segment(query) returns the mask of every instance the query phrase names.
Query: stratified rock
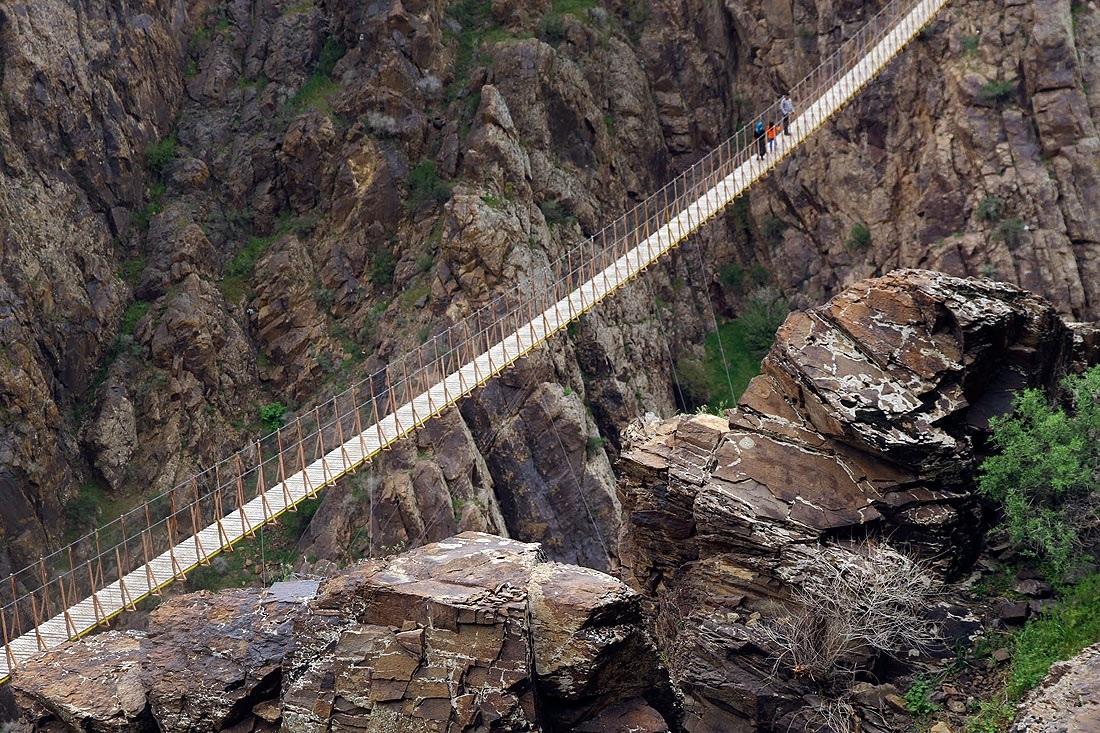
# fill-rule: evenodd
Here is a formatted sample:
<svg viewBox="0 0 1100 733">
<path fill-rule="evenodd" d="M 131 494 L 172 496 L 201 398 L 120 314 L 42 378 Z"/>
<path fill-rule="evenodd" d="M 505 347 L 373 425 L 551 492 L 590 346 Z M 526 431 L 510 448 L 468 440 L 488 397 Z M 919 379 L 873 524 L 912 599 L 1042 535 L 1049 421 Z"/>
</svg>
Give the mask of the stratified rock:
<svg viewBox="0 0 1100 733">
<path fill-rule="evenodd" d="M 96 733 L 136 733 L 154 729 L 155 725 L 147 702 L 148 687 L 142 671 L 144 633 L 134 631 L 121 632 L 109 631 L 45 653 L 32 664 L 20 669 L 13 684 L 17 703 L 26 720 L 37 727 L 43 727 L 53 718 L 71 729 Z"/>
<path fill-rule="evenodd" d="M 284 723 L 291 731 L 324 731 L 333 723 L 356 728 L 386 724 L 411 730 L 472 731 L 480 724 L 496 730 L 537 730 L 539 714 L 568 725 L 593 717 L 612 704 L 647 694 L 663 702 L 666 716 L 672 710 L 667 678 L 641 625 L 639 597 L 621 583 L 596 571 L 545 563 L 538 546 L 475 533 L 468 533 L 388 559 L 371 561 L 327 582 L 320 596 L 296 623 L 297 649 L 285 664 Z"/>
<path fill-rule="evenodd" d="M 647 633 L 638 596 L 623 583 L 595 571 L 545 562 L 539 546 L 471 532 L 397 556 L 369 561 L 326 581 L 280 582 L 270 589 L 191 594 L 171 599 L 151 614 L 148 632 L 109 632 L 70 643 L 18 668 L 12 682 L 25 718 L 38 730 L 83 730 L 116 733 L 246 731 L 402 730 L 452 732 L 541 730 L 548 723 L 558 729 L 605 724 L 618 731 L 641 720 L 633 730 L 664 731 L 677 714 L 668 676 Z"/>
<path fill-rule="evenodd" d="M 1100 730 L 1100 645 L 1092 645 L 1071 659 L 1053 663 L 1046 678 L 1019 704 L 1016 720 L 1012 728 L 1013 733 L 1061 733 L 1067 731 L 1089 731 Z"/>
<path fill-rule="evenodd" d="M 849 538 L 882 537 L 924 557 L 947 575 L 967 567 L 981 543 L 980 508 L 971 491 L 975 444 L 992 417 L 1010 409 L 1012 390 L 1027 386 L 1052 387 L 1074 362 L 1074 336 L 1047 302 L 1014 287 L 990 281 L 963 280 L 925 271 L 903 270 L 856 285 L 820 307 L 788 317 L 762 367 L 728 420 L 701 414 L 628 430 L 631 447 L 622 454 L 624 529 L 620 550 L 625 575 L 634 586 L 656 595 L 661 604 L 662 646 L 669 650 L 673 675 L 687 695 L 689 724 L 737 731 L 748 725 L 767 726 L 784 707 L 797 706 L 757 655 L 761 644 L 747 618 L 788 600 L 791 586 L 812 569 L 816 545 Z M 847 550 L 837 545 L 826 554 L 842 564 Z"/>
</svg>

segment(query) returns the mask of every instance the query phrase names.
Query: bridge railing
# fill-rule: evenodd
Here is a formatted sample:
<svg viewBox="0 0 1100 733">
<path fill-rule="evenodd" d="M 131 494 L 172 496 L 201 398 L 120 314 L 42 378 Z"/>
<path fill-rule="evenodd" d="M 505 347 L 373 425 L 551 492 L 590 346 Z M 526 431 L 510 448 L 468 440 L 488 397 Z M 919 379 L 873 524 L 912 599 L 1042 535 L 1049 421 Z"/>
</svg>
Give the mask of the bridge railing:
<svg viewBox="0 0 1100 733">
<path fill-rule="evenodd" d="M 286 487 L 286 479 L 358 435 L 362 448 L 358 455 L 368 458 L 397 439 L 377 426 L 385 419 L 397 419 L 399 409 L 472 362 L 522 327 L 532 328 L 534 320 L 645 243 L 657 238 L 654 258 L 676 243 L 667 240 L 667 225 L 740 169 L 749 173 L 738 185 L 745 187 L 793 147 L 783 143 L 768 162 L 753 161 L 757 144 L 747 133 L 755 119 L 655 193 L 544 268 L 527 273 L 525 282 L 436 333 L 383 369 L 298 416 L 283 427 L 31 565 L 11 574 L 0 586 L 0 626 L 7 670 L 16 667 L 10 640 L 34 632 L 44 619 L 51 618 L 145 566 L 145 583 L 122 590 L 130 605 L 184 575 L 192 568 L 173 560 L 171 574 L 156 575 L 148 562 L 183 542 L 195 542 L 195 555 L 203 562 L 232 544 L 220 539 L 217 547 L 203 547 L 198 531 L 217 523 L 219 530 L 237 521 L 236 532 L 224 531 L 225 539 L 253 531 L 243 506 L 272 487 Z M 850 96 L 856 89 L 844 88 L 847 75 L 890 33 L 903 33 L 906 41 L 920 29 L 898 27 L 919 4 L 941 6 L 944 0 L 894 0 L 874 16 L 790 91 L 798 106 L 799 141 L 826 120 L 817 102 L 828 94 Z M 397 425 L 402 435 L 455 402 L 524 353 L 507 353 L 486 372 L 475 368 L 469 384 L 460 376 L 458 389 L 429 404 L 409 425 Z M 345 452 L 340 461 L 325 467 L 324 481 L 306 492 L 309 496 L 359 463 Z M 269 522 L 294 502 L 288 501 L 278 508 L 264 504 L 264 519 Z M 770 106 L 757 120 L 779 120 L 777 105 Z M 73 639 L 88 630 L 74 623 L 65 633 Z M 580 308 L 568 314 L 571 320 L 592 305 L 582 295 Z M 885 48 L 876 63 L 883 64 L 895 52 Z M 703 222 L 689 221 L 680 238 Z"/>
</svg>

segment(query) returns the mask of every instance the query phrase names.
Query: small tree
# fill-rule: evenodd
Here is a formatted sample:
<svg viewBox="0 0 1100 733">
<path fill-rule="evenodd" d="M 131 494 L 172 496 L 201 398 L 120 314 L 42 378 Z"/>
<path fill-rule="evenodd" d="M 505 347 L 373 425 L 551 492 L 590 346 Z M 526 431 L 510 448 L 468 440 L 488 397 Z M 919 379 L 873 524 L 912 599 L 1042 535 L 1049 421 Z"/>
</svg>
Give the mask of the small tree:
<svg viewBox="0 0 1100 733">
<path fill-rule="evenodd" d="M 1013 412 L 1007 416 L 991 420 L 991 441 L 998 452 L 985 459 L 980 468 L 979 487 L 981 492 L 1000 504 L 1004 512 L 1004 524 L 1011 540 L 1021 549 L 1051 563 L 1055 572 L 1065 572 L 1087 535 L 1096 532 L 1098 496 L 1096 482 L 1100 475 L 1100 367 L 1094 367 L 1082 375 L 1065 377 L 1061 385 L 1069 400 L 1069 411 L 1051 404 L 1041 390 L 1029 389 L 1018 393 L 1013 401 Z"/>
</svg>

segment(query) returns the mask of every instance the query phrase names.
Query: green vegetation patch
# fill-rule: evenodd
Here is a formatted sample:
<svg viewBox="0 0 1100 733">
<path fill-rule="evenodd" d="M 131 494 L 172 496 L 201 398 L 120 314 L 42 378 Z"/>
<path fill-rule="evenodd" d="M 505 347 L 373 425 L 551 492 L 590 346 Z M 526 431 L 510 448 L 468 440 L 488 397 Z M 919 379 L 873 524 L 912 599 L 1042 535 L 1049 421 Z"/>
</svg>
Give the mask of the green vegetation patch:
<svg viewBox="0 0 1100 733">
<path fill-rule="evenodd" d="M 1060 603 L 1026 625 L 1016 639 L 1011 673 L 1007 691 L 1010 699 L 1019 700 L 1043 679 L 1054 662 L 1072 657 L 1088 646 L 1100 640 L 1100 574 L 1092 574 L 1069 590 Z"/>
<path fill-rule="evenodd" d="M 335 65 L 345 54 L 345 48 L 330 37 L 326 41 L 320 52 L 317 64 L 313 73 L 289 102 L 289 106 L 296 111 L 311 108 L 330 114 L 332 110 L 329 101 L 340 86 L 331 78 Z"/>
<path fill-rule="evenodd" d="M 859 252 L 866 251 L 870 246 L 872 242 L 871 232 L 868 226 L 862 222 L 858 222 L 853 224 L 845 241 L 845 247 L 851 252 Z"/>
<path fill-rule="evenodd" d="M 713 409 L 723 409 L 734 406 L 753 377 L 759 374 L 761 360 L 773 343 L 776 331 L 790 311 L 787 302 L 774 288 L 759 288 L 749 298 L 745 309 L 741 316 L 720 325 L 718 331 L 708 334 L 705 344 L 705 370 L 701 376 L 706 385 L 705 402 Z"/>
<path fill-rule="evenodd" d="M 266 237 L 249 237 L 245 245 L 226 266 L 224 276 L 220 284 L 221 289 L 227 300 L 234 301 L 239 300 L 243 295 L 254 274 L 257 262 L 264 252 L 281 236 L 283 232 L 278 232 Z"/>
<path fill-rule="evenodd" d="M 176 132 L 172 131 L 168 136 L 147 148 L 145 153 L 147 168 L 157 176 L 160 177 L 169 163 L 175 159 L 178 142 Z"/>
<path fill-rule="evenodd" d="M 412 212 L 417 211 L 431 205 L 441 204 L 449 200 L 452 194 L 451 185 L 439 177 L 437 167 L 434 161 L 427 160 L 419 163 L 410 171 L 407 183 L 408 189 L 408 195 L 405 205 L 407 211 Z"/>
<path fill-rule="evenodd" d="M 148 302 L 139 300 L 134 302 L 129 306 L 124 314 L 120 330 L 122 334 L 129 335 L 133 334 L 137 324 L 148 312 L 153 304 Z"/>
<path fill-rule="evenodd" d="M 1093 514 L 1099 503 L 1095 479 L 1100 470 L 1100 367 L 1094 367 L 1082 375 L 1066 377 L 1060 385 L 1071 401 L 1068 410 L 1051 404 L 1043 392 L 1036 389 L 1023 390 L 1014 397 L 1012 414 L 991 420 L 991 442 L 996 449 L 980 466 L 979 490 L 1002 506 L 1005 526 L 1012 542 L 1022 551 L 1049 563 L 1056 574 L 1066 572 L 1080 556 L 1082 523 Z"/>
<path fill-rule="evenodd" d="M 993 102 L 998 105 L 1003 105 L 1010 101 L 1015 95 L 1017 90 L 1017 82 L 1013 80 L 1000 81 L 992 80 L 984 83 L 978 93 L 979 98 L 984 100 Z"/>
</svg>

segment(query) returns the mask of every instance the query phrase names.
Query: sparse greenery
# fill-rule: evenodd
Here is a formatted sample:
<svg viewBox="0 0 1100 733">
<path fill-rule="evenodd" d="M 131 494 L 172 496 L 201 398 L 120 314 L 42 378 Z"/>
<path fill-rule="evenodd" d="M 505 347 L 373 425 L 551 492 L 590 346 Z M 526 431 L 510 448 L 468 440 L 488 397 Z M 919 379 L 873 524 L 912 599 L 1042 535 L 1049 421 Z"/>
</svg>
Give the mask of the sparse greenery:
<svg viewBox="0 0 1100 733">
<path fill-rule="evenodd" d="M 548 225 L 569 225 L 576 220 L 567 206 L 557 200 L 539 202 L 539 207 Z"/>
<path fill-rule="evenodd" d="M 744 268 L 736 261 L 731 260 L 720 268 L 718 273 L 719 281 L 723 286 L 735 293 L 741 293 L 744 282 Z"/>
<path fill-rule="evenodd" d="M 120 333 L 127 335 L 132 335 L 138 322 L 147 314 L 151 307 L 151 303 L 139 300 L 132 303 L 127 309 L 123 317 L 120 329 Z"/>
<path fill-rule="evenodd" d="M 694 409 L 705 403 L 710 409 L 719 410 L 732 407 L 743 392 L 751 379 L 759 373 L 761 360 L 773 342 L 776 330 L 788 313 L 786 302 L 775 288 L 760 288 L 749 297 L 744 313 L 738 318 L 721 324 L 717 332 L 709 333 L 705 343 L 705 367 L 706 389 L 702 389 L 694 382 L 689 382 L 690 393 L 701 400 L 689 405 L 689 409 Z M 689 362 L 686 366 L 688 377 L 695 377 Z"/>
<path fill-rule="evenodd" d="M 281 402 L 274 402 L 263 405 L 260 409 L 260 421 L 265 433 L 269 434 L 274 432 L 284 425 L 287 409 Z"/>
<path fill-rule="evenodd" d="M 146 149 L 145 154 L 147 167 L 158 177 L 162 176 L 166 167 L 176 156 L 176 150 L 178 143 L 176 132 L 174 130 L 166 137 Z"/>
<path fill-rule="evenodd" d="M 604 449 L 607 443 L 607 439 L 601 436 L 596 435 L 594 436 L 589 436 L 586 441 L 586 453 L 590 458 L 595 456 Z"/>
<path fill-rule="evenodd" d="M 1023 223 L 1021 219 L 1017 217 L 1013 217 L 1000 222 L 995 232 L 995 237 L 1004 241 L 1010 247 L 1015 247 L 1020 243 L 1024 231 L 1025 231 Z"/>
<path fill-rule="evenodd" d="M 980 201 L 975 210 L 975 215 L 980 219 L 990 222 L 995 222 L 1000 219 L 1001 207 L 1001 202 L 996 196 L 988 195 Z"/>
<path fill-rule="evenodd" d="M 338 88 L 337 84 L 331 77 L 335 64 L 345 55 L 345 50 L 340 44 L 330 37 L 326 41 L 319 54 L 318 60 L 313 73 L 289 102 L 289 106 L 295 110 L 310 108 L 317 109 L 327 114 L 331 112 L 329 100 Z"/>
<path fill-rule="evenodd" d="M 789 305 L 781 293 L 774 287 L 760 287 L 750 295 L 744 312 L 739 319 L 743 330 L 745 343 L 750 352 L 758 361 L 767 353 L 774 341 L 776 331 L 783 322 L 789 312 Z"/>
<path fill-rule="evenodd" d="M 858 222 L 853 224 L 845 241 L 845 247 L 851 252 L 861 252 L 867 250 L 870 246 L 872 242 L 871 232 L 868 226 L 862 222 Z"/>
<path fill-rule="evenodd" d="M 979 90 L 978 95 L 981 99 L 993 102 L 999 106 L 1004 104 L 1011 100 L 1015 95 L 1017 90 L 1017 83 L 1013 80 L 997 81 L 993 79 L 984 83 Z"/>
<path fill-rule="evenodd" d="M 684 411 L 693 411 L 699 407 L 708 404 L 711 400 L 710 381 L 708 377 L 706 366 L 703 361 L 689 353 L 680 355 L 675 361 L 675 379 L 678 399 Z"/>
<path fill-rule="evenodd" d="M 788 228 L 788 224 L 783 220 L 775 216 L 769 216 L 764 222 L 761 227 L 761 232 L 765 239 L 773 243 L 778 243 L 782 238 L 784 231 Z"/>
<path fill-rule="evenodd" d="M 976 710 L 966 719 L 966 733 L 1002 733 L 1008 729 L 1016 716 L 1016 708 L 1014 704 L 1002 697 L 997 699 L 979 701 L 976 705 Z"/>
<path fill-rule="evenodd" d="M 965 56 L 971 56 L 977 53 L 980 44 L 980 40 L 978 36 L 962 36 L 961 42 Z"/>
<path fill-rule="evenodd" d="M 1073 657 L 1087 646 L 1100 641 L 1100 574 L 1094 574 L 1087 577 L 1067 592 L 1058 604 L 1027 624 L 1020 632 L 1015 641 L 1015 648 L 1007 691 L 1010 700 L 1018 701 L 1045 677 L 1052 662 Z"/>
<path fill-rule="evenodd" d="M 373 253 L 371 271 L 371 281 L 376 284 L 383 287 L 387 287 L 393 284 L 396 268 L 397 260 L 393 253 L 387 249 L 379 249 Z"/>
<path fill-rule="evenodd" d="M 907 707 L 915 716 L 926 716 L 939 710 L 940 706 L 932 702 L 930 698 L 936 687 L 937 681 L 934 676 L 923 674 L 913 679 L 909 687 L 903 695 Z"/>
<path fill-rule="evenodd" d="M 449 200 L 452 194 L 451 185 L 440 179 L 435 162 L 428 160 L 417 164 L 410 172 L 407 184 L 409 193 L 405 203 L 407 211 L 414 212 L 433 204 L 441 204 Z"/>
<path fill-rule="evenodd" d="M 282 231 L 266 237 L 249 237 L 245 245 L 225 267 L 225 274 L 221 283 L 221 290 L 229 300 L 238 300 L 243 294 L 246 286 L 253 276 L 257 262 L 267 248 L 281 236 Z"/>
<path fill-rule="evenodd" d="M 982 493 L 997 502 L 1004 510 L 1004 524 L 1012 541 L 1021 549 L 1050 563 L 1057 573 L 1070 569 L 1082 540 L 1081 532 L 1085 523 L 1095 516 L 1099 505 L 1096 479 L 1100 472 L 1100 368 L 1095 367 L 1079 376 L 1067 376 L 1060 385 L 1069 399 L 1069 410 L 1051 404 L 1039 389 L 1026 389 L 1015 396 L 1011 415 L 991 419 L 991 442 L 997 452 L 985 459 L 980 468 L 979 486 Z"/>
</svg>

